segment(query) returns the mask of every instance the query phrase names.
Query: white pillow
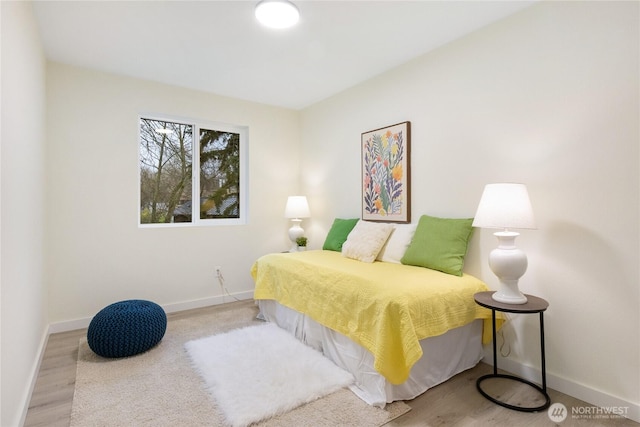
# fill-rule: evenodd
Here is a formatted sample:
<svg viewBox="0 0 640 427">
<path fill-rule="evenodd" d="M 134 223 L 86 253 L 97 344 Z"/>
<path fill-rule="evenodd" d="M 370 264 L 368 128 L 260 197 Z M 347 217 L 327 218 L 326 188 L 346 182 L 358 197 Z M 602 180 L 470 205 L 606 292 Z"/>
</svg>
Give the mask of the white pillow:
<svg viewBox="0 0 640 427">
<path fill-rule="evenodd" d="M 400 264 L 400 261 L 410 244 L 418 224 L 396 224 L 394 230 L 377 256 L 377 260 L 387 262 Z"/>
<path fill-rule="evenodd" d="M 342 255 L 346 257 L 356 259 L 365 262 L 373 262 L 393 230 L 393 225 L 386 223 L 378 223 L 367 221 L 359 220 L 353 229 L 349 234 L 345 242 L 342 247 Z"/>
</svg>

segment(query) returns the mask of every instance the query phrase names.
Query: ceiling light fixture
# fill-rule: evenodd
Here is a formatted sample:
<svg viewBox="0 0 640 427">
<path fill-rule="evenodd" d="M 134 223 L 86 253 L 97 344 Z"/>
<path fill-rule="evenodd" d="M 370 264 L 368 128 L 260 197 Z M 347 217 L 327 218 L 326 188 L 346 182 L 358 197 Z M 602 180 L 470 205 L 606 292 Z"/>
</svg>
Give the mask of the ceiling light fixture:
<svg viewBox="0 0 640 427">
<path fill-rule="evenodd" d="M 259 22 L 268 27 L 278 29 L 282 29 L 291 27 L 297 23 L 300 15 L 298 9 L 294 4 L 287 0 L 262 0 L 255 6 L 255 15 Z"/>
</svg>

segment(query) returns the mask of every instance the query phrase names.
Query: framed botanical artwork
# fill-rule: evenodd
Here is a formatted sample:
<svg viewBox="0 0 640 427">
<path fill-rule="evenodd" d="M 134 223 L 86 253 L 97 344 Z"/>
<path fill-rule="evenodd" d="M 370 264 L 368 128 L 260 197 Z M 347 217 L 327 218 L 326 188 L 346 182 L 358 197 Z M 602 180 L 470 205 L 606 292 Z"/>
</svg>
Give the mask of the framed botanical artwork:
<svg viewBox="0 0 640 427">
<path fill-rule="evenodd" d="M 361 137 L 362 173 L 362 220 L 407 223 L 411 221 L 410 211 L 410 123 L 409 121 L 362 133 Z"/>
</svg>

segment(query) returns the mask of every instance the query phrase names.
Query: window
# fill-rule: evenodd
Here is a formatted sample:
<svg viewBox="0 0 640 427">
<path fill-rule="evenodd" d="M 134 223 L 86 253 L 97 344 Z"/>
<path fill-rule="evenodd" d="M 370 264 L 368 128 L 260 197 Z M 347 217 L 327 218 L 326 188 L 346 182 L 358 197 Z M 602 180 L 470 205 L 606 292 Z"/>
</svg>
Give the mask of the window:
<svg viewBox="0 0 640 427">
<path fill-rule="evenodd" d="M 139 138 L 140 201 L 139 224 L 147 226 L 179 223 L 183 225 L 242 224 L 246 219 L 246 181 L 245 176 L 247 131 L 244 127 L 142 117 L 140 121 Z"/>
</svg>

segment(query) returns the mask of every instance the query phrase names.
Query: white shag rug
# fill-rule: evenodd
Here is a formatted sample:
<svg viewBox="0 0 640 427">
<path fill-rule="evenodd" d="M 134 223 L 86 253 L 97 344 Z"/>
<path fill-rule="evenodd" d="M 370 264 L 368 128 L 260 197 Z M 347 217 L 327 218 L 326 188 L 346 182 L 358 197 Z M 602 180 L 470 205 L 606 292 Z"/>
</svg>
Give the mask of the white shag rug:
<svg viewBox="0 0 640 427">
<path fill-rule="evenodd" d="M 319 352 L 303 344 L 275 324 L 260 324 L 188 342 L 184 345 L 195 368 L 203 379 L 227 421 L 235 427 L 245 426 L 289 411 L 303 404 L 327 395 L 351 384 L 354 380 L 351 374 L 338 367 Z"/>
</svg>

